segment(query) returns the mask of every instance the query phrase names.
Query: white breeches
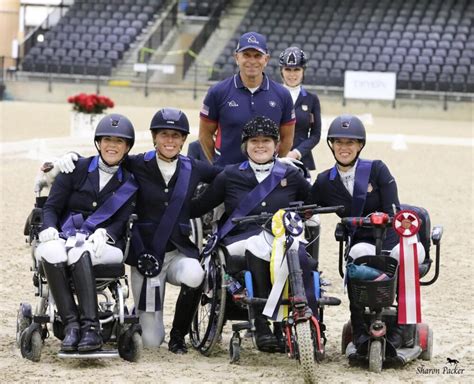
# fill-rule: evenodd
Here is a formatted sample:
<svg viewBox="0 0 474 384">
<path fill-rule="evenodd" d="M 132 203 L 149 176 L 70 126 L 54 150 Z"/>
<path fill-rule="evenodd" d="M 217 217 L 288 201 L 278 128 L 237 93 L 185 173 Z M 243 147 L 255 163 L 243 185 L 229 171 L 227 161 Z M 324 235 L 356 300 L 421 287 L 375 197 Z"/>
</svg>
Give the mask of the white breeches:
<svg viewBox="0 0 474 384">
<path fill-rule="evenodd" d="M 257 235 L 252 236 L 246 239 L 242 240 L 226 245 L 229 254 L 234 255 L 245 255 L 245 251 L 247 250 L 257 257 L 261 259 L 266 261 L 270 261 L 270 259 L 274 237 L 273 235 L 268 232 L 264 230 Z"/>
<path fill-rule="evenodd" d="M 123 262 L 123 253 L 121 249 L 108 244 L 106 244 L 100 257 L 96 257 L 90 242 L 85 241 L 81 247 L 74 247 L 68 250 L 66 248 L 66 241 L 63 239 L 58 239 L 39 244 L 35 252 L 35 257 L 38 263 L 39 261 L 44 260 L 51 264 L 67 262 L 68 265 L 76 263 L 84 252 L 87 251 L 91 254 L 91 260 L 93 265 L 104 264 L 115 264 Z"/>
<path fill-rule="evenodd" d="M 179 287 L 183 284 L 191 288 L 198 288 L 204 279 L 204 272 L 198 260 L 190 258 L 176 250 L 166 253 L 162 269 L 160 273 L 157 277 L 157 284 L 160 288 L 160 296 L 162 307 L 163 308 L 165 293 L 165 286 L 166 282 Z M 144 277 L 135 267 L 131 267 L 131 278 L 132 292 L 136 309 L 142 329 L 142 337 L 144 346 L 151 347 L 159 347 L 162 343 L 165 336 L 165 332 L 163 320 L 163 309 L 155 312 L 146 312 L 137 309 L 138 305 Z"/>
<path fill-rule="evenodd" d="M 349 256 L 353 259 L 363 256 L 371 255 L 375 255 L 375 245 L 368 243 L 361 242 L 356 244 L 350 249 Z M 422 244 L 418 241 L 417 246 L 418 263 L 420 264 L 424 261 L 425 257 L 425 250 Z M 399 262 L 399 256 L 400 252 L 399 247 L 399 243 L 390 251 L 390 256 L 395 258 Z"/>
</svg>

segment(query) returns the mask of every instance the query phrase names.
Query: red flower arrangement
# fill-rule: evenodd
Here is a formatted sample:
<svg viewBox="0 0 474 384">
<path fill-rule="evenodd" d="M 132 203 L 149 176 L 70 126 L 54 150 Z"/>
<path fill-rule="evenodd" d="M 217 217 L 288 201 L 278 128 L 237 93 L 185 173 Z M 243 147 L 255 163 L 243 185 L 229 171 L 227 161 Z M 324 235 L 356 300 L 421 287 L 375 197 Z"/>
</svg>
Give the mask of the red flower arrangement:
<svg viewBox="0 0 474 384">
<path fill-rule="evenodd" d="M 111 99 L 107 97 L 94 94 L 90 94 L 80 93 L 67 99 L 68 102 L 73 104 L 73 109 L 76 111 L 88 114 L 99 114 L 103 113 L 106 109 L 114 107 L 114 103 Z"/>
</svg>

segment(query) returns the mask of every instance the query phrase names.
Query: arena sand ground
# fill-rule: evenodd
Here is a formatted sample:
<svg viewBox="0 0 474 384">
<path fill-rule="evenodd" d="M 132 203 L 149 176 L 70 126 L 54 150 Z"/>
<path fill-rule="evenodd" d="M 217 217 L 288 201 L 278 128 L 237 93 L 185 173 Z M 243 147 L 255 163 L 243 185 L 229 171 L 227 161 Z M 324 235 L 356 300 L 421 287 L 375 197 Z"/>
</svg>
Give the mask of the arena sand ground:
<svg viewBox="0 0 474 384">
<path fill-rule="evenodd" d="M 384 369 L 381 374 L 371 374 L 363 367 L 350 367 L 345 357 L 340 354 L 341 329 L 348 316 L 348 303 L 337 270 L 337 244 L 333 239 L 336 217 L 323 216 L 320 264 L 324 277 L 332 282 L 329 294 L 343 298 L 342 306 L 326 309 L 325 320 L 327 327 L 327 358 L 318 367 L 320 383 L 415 383 L 474 382 L 473 345 L 473 251 L 472 229 L 473 221 L 473 126 L 471 104 L 470 119 L 461 120 L 454 114 L 451 119 L 419 119 L 400 116 L 385 117 L 369 115 L 369 110 L 360 111 L 366 124 L 369 138 L 362 157 L 385 160 L 397 181 L 401 201 L 422 206 L 429 210 L 433 224 L 442 224 L 444 228 L 440 277 L 436 284 L 422 289 L 423 318 L 434 330 L 434 356 L 431 362 L 416 361 L 404 367 Z M 33 363 L 22 358 L 15 344 L 16 311 L 21 301 L 35 303 L 30 269 L 31 257 L 22 235 L 24 222 L 34 203 L 33 181 L 40 162 L 73 149 L 91 155 L 91 140 L 69 138 L 70 106 L 64 103 L 3 102 L 0 106 L 1 144 L 0 182 L 1 186 L 0 266 L 1 270 L 0 343 L 0 381 L 4 383 L 22 382 L 47 383 L 71 382 L 132 383 L 244 383 L 301 383 L 296 364 L 284 355 L 260 353 L 252 347 L 250 340 L 244 340 L 240 365 L 229 365 L 227 347 L 230 336 L 229 325 L 225 329 L 222 342 L 213 356 L 207 358 L 192 350 L 187 355 L 177 356 L 168 352 L 165 345 L 157 350 L 145 350 L 141 361 L 135 365 L 119 359 L 107 360 L 63 360 L 55 356 L 60 343 L 54 337 L 46 340 L 40 363 Z M 152 148 L 147 125 L 157 107 L 133 106 L 113 109 L 130 117 L 136 126 L 139 138 L 133 152 L 142 152 Z M 333 160 L 323 138 L 314 151 L 319 171 L 332 166 Z M 169 286 L 167 293 L 165 316 L 168 332 L 178 290 Z M 187 110 L 194 130 L 189 141 L 196 137 L 199 111 L 195 108 Z M 463 369 L 462 373 L 447 372 L 447 357 L 459 361 L 458 368 Z M 323 116 L 323 130 L 336 113 Z M 325 111 L 336 111 L 342 107 L 331 108 L 323 103 Z"/>
</svg>

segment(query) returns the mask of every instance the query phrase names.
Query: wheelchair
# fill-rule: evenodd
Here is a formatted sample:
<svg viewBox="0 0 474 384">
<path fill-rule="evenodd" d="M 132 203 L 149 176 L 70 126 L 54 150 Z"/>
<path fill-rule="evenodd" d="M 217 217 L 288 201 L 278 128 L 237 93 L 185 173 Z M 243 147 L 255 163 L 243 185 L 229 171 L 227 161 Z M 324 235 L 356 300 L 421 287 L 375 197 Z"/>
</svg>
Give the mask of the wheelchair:
<svg viewBox="0 0 474 384">
<path fill-rule="evenodd" d="M 381 245 L 387 228 L 391 226 L 393 219 L 384 214 L 379 213 L 375 213 L 371 216 L 343 218 L 336 228 L 335 237 L 339 244 L 339 275 L 344 278 L 344 267 L 350 247 L 350 236 L 351 227 L 356 226 L 372 228 L 376 242 L 376 254 L 372 255 L 359 257 L 353 261 L 355 265 L 373 268 L 383 273 L 387 278 L 376 280 L 361 278 L 347 278 L 348 293 L 351 301 L 364 308 L 364 320 L 369 331 L 369 341 L 357 347 L 352 343 L 352 327 L 350 319 L 343 327 L 341 341 L 341 353 L 345 354 L 351 364 L 369 362 L 369 371 L 380 373 L 384 363 L 394 363 L 402 365 L 419 358 L 423 360 L 431 360 L 433 352 L 433 330 L 425 323 L 405 326 L 402 336 L 402 347 L 396 349 L 386 338 L 387 329 L 397 324 L 397 313 L 398 307 L 394 302 L 397 294 L 398 278 L 398 260 L 389 256 L 389 251 L 383 251 Z M 415 213 L 421 223 L 418 234 L 418 238 L 425 250 L 425 258 L 418 268 L 421 287 L 433 284 L 439 276 L 440 264 L 440 245 L 444 227 L 437 225 L 431 231 L 431 223 L 429 214 L 425 208 L 403 204 L 401 208 Z M 435 269 L 430 280 L 425 280 L 433 264 L 430 253 L 431 242 L 435 247 Z M 387 217 L 382 221 L 383 215 Z"/>
<path fill-rule="evenodd" d="M 99 358 L 120 357 L 128 361 L 135 362 L 139 360 L 143 349 L 140 324 L 137 316 L 130 314 L 125 301 L 129 296 L 129 285 L 124 264 L 94 265 L 98 298 L 99 318 L 104 347 L 100 350 L 86 353 L 59 351 L 58 358 Z M 42 265 L 37 263 L 34 253 L 38 243 L 38 235 L 42 225 L 42 208 L 47 198 L 43 196 L 36 198 L 35 206 L 25 222 L 24 233 L 26 241 L 31 247 L 33 283 L 38 300 L 34 309 L 30 303 L 21 303 L 17 313 L 16 336 L 16 342 L 24 358 L 36 362 L 40 361 L 44 340 L 50 336 L 50 332 L 61 341 L 64 337 L 64 326 L 56 310 L 53 298 L 49 291 Z M 132 214 L 127 227 L 125 256 L 128 254 L 131 232 L 134 218 Z M 108 344 L 114 344 L 115 349 Z"/>
<path fill-rule="evenodd" d="M 232 336 L 229 343 L 229 356 L 232 364 L 240 359 L 240 349 L 242 338 L 239 332 L 244 331 L 255 336 L 255 306 L 264 306 L 268 299 L 254 297 L 253 292 L 252 274 L 248 270 L 245 256 L 231 255 L 223 244 L 218 242 L 209 255 L 202 258 L 202 264 L 206 273 L 200 302 L 192 322 L 190 336 L 193 347 L 206 356 L 211 355 L 216 345 L 220 340 L 224 324 L 228 321 L 232 322 Z M 326 343 L 324 316 L 324 306 L 339 305 L 341 300 L 333 297 L 325 296 L 323 286 L 330 285 L 321 278 L 317 267 L 318 263 L 309 252 L 309 247 L 313 253 L 314 249 L 310 240 L 306 246 L 306 258 L 311 269 L 312 281 L 317 308 L 316 314 L 312 312 L 308 305 L 302 279 L 302 267 L 297 256 L 292 256 L 289 249 L 286 254 L 289 268 L 289 284 L 290 290 L 288 299 L 281 298 L 279 303 L 289 305 L 289 314 L 282 321 L 284 347 L 264 351 L 269 352 L 286 352 L 289 357 L 297 359 L 303 368 L 303 375 L 308 374 L 311 383 L 314 377 L 314 363 L 324 359 L 324 347 Z M 317 213 L 335 213 L 340 207 L 321 208 L 314 206 L 302 206 L 283 210 L 291 214 L 307 215 L 308 219 Z M 261 214 L 261 215 L 245 217 L 234 220 L 239 223 L 254 221 L 265 225 L 275 215 L 271 214 Z M 293 225 L 298 219 L 303 230 L 302 220 L 297 215 L 287 221 Z M 295 235 L 286 231 L 286 239 Z M 253 343 L 256 347 L 255 337 Z"/>
</svg>

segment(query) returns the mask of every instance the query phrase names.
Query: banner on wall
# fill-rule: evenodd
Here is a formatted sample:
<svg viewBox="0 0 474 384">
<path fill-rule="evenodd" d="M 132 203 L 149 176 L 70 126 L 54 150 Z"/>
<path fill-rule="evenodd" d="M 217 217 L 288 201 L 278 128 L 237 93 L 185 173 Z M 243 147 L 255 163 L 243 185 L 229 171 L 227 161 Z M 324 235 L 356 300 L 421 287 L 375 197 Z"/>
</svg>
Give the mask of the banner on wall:
<svg viewBox="0 0 474 384">
<path fill-rule="evenodd" d="M 349 99 L 389 100 L 394 100 L 396 96 L 396 73 L 390 72 L 379 72 L 357 71 L 345 71 L 344 94 L 344 98 Z"/>
</svg>

